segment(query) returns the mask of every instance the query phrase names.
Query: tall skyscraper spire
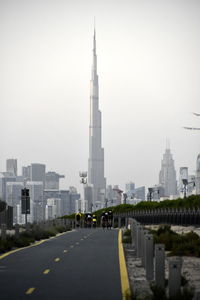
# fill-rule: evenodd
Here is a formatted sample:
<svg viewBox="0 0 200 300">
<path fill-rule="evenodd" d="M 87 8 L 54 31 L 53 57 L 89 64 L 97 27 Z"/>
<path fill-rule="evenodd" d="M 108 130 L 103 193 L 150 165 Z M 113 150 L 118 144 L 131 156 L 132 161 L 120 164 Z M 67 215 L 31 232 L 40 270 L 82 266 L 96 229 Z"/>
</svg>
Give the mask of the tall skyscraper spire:
<svg viewBox="0 0 200 300">
<path fill-rule="evenodd" d="M 104 150 L 101 144 L 101 113 L 99 109 L 99 88 L 97 70 L 97 66 L 96 43 L 96 31 L 94 26 L 93 47 L 93 55 L 92 70 L 90 86 L 90 115 L 89 138 L 89 149 L 88 172 L 88 183 L 92 186 L 93 192 L 93 206 L 95 210 L 102 207 L 105 197 L 106 181 L 104 177 Z"/>
<path fill-rule="evenodd" d="M 159 175 L 159 183 L 164 189 L 164 196 L 168 197 L 172 195 L 177 195 L 177 188 L 176 173 L 174 163 L 174 161 L 168 144 L 167 146 L 161 162 L 161 169 Z"/>
</svg>

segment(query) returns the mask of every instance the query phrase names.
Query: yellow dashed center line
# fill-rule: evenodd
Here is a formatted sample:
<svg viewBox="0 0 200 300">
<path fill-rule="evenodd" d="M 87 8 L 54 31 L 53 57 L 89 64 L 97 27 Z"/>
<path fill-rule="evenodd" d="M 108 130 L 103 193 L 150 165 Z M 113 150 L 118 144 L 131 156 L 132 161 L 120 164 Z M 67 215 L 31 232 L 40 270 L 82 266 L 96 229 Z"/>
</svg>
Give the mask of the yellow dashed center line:
<svg viewBox="0 0 200 300">
<path fill-rule="evenodd" d="M 36 288 L 29 288 L 26 292 L 25 294 L 29 295 L 27 294 L 32 294 L 35 289 Z"/>
<path fill-rule="evenodd" d="M 43 273 L 44 274 L 48 274 L 50 271 L 50 269 L 46 269 Z"/>
<path fill-rule="evenodd" d="M 54 261 L 56 262 L 60 261 L 60 258 L 55 258 Z"/>
</svg>

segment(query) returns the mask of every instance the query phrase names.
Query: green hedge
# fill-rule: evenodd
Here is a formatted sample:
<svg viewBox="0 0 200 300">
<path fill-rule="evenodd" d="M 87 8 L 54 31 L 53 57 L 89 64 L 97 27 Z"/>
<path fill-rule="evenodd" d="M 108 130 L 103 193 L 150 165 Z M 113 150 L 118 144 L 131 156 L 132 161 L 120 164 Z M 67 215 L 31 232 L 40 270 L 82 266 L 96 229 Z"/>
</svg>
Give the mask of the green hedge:
<svg viewBox="0 0 200 300">
<path fill-rule="evenodd" d="M 200 195 L 192 195 L 185 199 L 180 198 L 175 200 L 165 200 L 160 202 L 154 201 L 142 201 L 135 205 L 127 204 L 123 204 L 116 206 L 112 207 L 104 208 L 100 210 L 93 212 L 98 218 L 100 217 L 103 211 L 107 211 L 112 210 L 113 213 L 122 213 L 137 210 L 149 209 L 168 208 L 200 208 Z M 75 214 L 70 214 L 72 215 L 66 215 L 61 218 L 75 219 Z"/>
<path fill-rule="evenodd" d="M 69 229 L 71 228 L 66 228 L 62 226 L 56 226 L 58 227 L 53 227 L 49 230 L 45 230 L 39 227 L 34 228 L 34 227 L 29 231 L 25 231 L 20 233 L 19 237 L 17 238 L 14 236 L 7 236 L 5 241 L 0 238 L 0 253 L 5 253 L 3 252 L 9 251 L 14 248 L 26 247 L 33 243 L 42 239 L 47 239 L 51 237 L 51 236 L 55 236 L 58 232 L 59 233 L 71 230 Z"/>
</svg>

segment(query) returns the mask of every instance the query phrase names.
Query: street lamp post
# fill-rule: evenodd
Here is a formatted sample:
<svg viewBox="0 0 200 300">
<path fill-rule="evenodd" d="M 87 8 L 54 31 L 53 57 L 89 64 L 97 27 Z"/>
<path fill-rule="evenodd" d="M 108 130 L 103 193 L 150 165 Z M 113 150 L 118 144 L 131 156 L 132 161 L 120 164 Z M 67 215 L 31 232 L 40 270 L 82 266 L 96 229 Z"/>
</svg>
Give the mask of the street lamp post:
<svg viewBox="0 0 200 300">
<path fill-rule="evenodd" d="M 148 196 L 147 197 L 150 202 L 152 200 L 153 188 L 148 188 Z"/>
<path fill-rule="evenodd" d="M 195 186 L 195 182 L 194 181 L 188 182 L 188 180 L 186 179 L 182 179 L 183 187 L 184 199 L 188 197 L 187 196 L 188 185 L 193 184 L 193 186 Z"/>
<path fill-rule="evenodd" d="M 159 195 L 160 193 L 159 189 L 155 187 L 156 188 L 151 187 L 147 189 L 149 190 L 148 191 L 147 200 L 152 201 L 152 196 L 155 192 L 156 193 Z"/>
</svg>

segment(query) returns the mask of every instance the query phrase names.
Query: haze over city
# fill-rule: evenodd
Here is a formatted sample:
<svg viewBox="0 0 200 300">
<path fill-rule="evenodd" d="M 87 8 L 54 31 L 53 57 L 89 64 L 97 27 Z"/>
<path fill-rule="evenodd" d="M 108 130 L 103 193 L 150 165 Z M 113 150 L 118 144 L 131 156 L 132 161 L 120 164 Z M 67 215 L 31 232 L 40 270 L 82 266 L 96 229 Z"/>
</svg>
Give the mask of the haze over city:
<svg viewBox="0 0 200 300">
<path fill-rule="evenodd" d="M 102 114 L 102 142 L 105 153 L 105 176 L 109 184 L 118 184 L 122 189 L 127 181 L 132 180 L 138 186 L 142 185 L 149 186 L 158 183 L 158 175 L 161 165 L 161 160 L 166 147 L 166 138 L 170 139 L 170 147 L 175 163 L 176 170 L 183 166 L 189 167 L 190 173 L 194 173 L 200 146 L 199 132 L 185 131 L 182 126 L 199 126 L 200 121 L 192 112 L 200 113 L 199 98 L 200 94 L 199 90 L 200 64 L 199 60 L 200 40 L 200 5 L 199 1 L 102 1 L 44 1 L 4 1 L 0 0 L 0 33 L 1 37 L 0 60 L 1 65 L 0 80 L 1 114 L 1 128 L 0 132 L 1 146 L 0 171 L 4 171 L 6 158 L 17 158 L 19 167 L 37 162 L 46 164 L 48 171 L 53 170 L 67 176 L 61 183 L 63 187 L 74 185 L 80 189 L 78 171 L 87 170 L 89 150 L 88 143 L 90 98 L 90 85 L 92 58 L 92 40 L 95 15 L 96 23 L 99 87 L 99 103 Z"/>
</svg>

